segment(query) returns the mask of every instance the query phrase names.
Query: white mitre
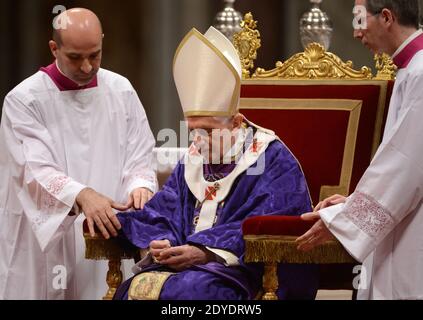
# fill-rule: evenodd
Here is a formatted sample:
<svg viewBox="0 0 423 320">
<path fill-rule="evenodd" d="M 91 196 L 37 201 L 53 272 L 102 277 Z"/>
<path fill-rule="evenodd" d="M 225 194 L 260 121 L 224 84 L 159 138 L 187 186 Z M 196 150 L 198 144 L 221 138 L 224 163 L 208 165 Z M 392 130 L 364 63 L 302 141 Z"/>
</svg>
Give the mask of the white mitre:
<svg viewBox="0 0 423 320">
<path fill-rule="evenodd" d="M 223 34 L 211 26 L 208 31 L 203 35 L 194 28 L 184 37 L 177 50 L 175 55 L 173 67 L 174 78 L 177 89 L 185 117 L 200 116 L 207 116 L 230 117 L 237 113 L 240 96 L 241 80 L 242 70 L 240 60 L 236 50 L 232 44 Z"/>
</svg>

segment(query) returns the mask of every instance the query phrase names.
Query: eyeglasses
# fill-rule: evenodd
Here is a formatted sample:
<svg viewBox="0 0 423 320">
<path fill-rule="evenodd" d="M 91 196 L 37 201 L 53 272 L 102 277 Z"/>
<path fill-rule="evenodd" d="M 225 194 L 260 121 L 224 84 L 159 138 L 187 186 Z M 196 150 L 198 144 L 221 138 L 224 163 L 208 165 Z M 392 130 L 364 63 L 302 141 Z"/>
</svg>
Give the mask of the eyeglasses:
<svg viewBox="0 0 423 320">
<path fill-rule="evenodd" d="M 371 14 L 367 13 L 365 17 L 356 16 L 354 17 L 353 26 L 355 30 L 360 30 L 367 29 L 367 19 L 371 17 L 376 17 L 380 15 L 382 13 L 380 12 L 382 11 Z"/>
<path fill-rule="evenodd" d="M 373 14 L 369 13 L 371 14 L 367 13 L 366 15 L 366 18 L 373 17 L 375 17 L 381 14 L 381 12 L 378 12 Z"/>
</svg>

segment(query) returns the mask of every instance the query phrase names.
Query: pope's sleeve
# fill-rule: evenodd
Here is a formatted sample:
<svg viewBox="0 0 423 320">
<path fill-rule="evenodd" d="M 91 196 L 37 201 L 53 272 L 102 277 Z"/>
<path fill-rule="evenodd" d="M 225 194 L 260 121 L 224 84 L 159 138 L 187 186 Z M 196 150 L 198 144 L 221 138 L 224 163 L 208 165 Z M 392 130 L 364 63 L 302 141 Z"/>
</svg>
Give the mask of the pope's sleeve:
<svg viewBox="0 0 423 320">
<path fill-rule="evenodd" d="M 383 141 L 369 167 L 364 174 L 355 191 L 348 199 L 345 205 L 326 209 L 320 211 L 322 219 L 331 231 L 351 254 L 359 261 L 363 261 L 404 218 L 413 212 L 421 203 L 423 196 L 423 145 L 421 141 L 423 136 L 423 127 L 421 122 L 423 118 L 423 93 L 421 89 L 423 74 L 412 76 L 408 81 L 407 87 L 403 92 L 405 97 L 399 110 L 398 119 L 390 131 L 386 133 Z"/>
<path fill-rule="evenodd" d="M 182 210 L 181 183 L 181 178 L 182 165 L 178 164 L 164 186 L 145 206 L 142 210 L 124 213 L 119 213 L 117 216 L 122 226 L 121 235 L 137 247 L 143 249 L 147 249 L 151 241 L 156 240 L 169 240 L 173 246 L 178 246 L 183 244 L 182 240 L 184 228 L 183 218 L 181 215 Z"/>
<path fill-rule="evenodd" d="M 21 189 L 17 190 L 19 200 L 30 223 L 42 250 L 47 252 L 56 239 L 64 234 L 73 222 L 76 216 L 71 217 L 69 213 L 75 208 L 75 198 L 85 186 L 66 175 L 59 163 L 55 148 L 56 141 L 54 141 L 32 103 L 23 101 L 13 94 L 9 94 L 6 98 L 4 103 L 1 130 L 7 149 L 1 152 L 8 152 L 10 161 L 8 165 L 11 170 L 15 170 L 19 184 Z"/>
</svg>

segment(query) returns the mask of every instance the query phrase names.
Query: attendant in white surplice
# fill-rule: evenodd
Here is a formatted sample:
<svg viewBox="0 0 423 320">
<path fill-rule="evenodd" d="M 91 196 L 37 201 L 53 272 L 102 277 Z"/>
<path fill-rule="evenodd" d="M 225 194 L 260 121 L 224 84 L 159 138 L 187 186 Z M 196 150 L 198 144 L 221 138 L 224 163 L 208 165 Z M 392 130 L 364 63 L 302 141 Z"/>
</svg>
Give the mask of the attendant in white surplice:
<svg viewBox="0 0 423 320">
<path fill-rule="evenodd" d="M 322 218 L 304 235 L 298 239 L 300 249 L 307 250 L 315 247 L 334 235 L 357 260 L 364 261 L 358 299 L 423 299 L 423 130 L 422 120 L 423 116 L 423 34 L 419 27 L 419 0 L 357 0 L 355 4 L 367 9 L 356 21 L 359 28 L 367 19 L 367 29 L 356 28 L 353 35 L 374 52 L 384 52 L 390 54 L 398 68 L 398 72 L 388 114 L 383 140 L 373 160 L 358 185 L 354 193 L 347 198 L 336 196 L 327 199 L 316 207 L 316 212 L 304 215 L 304 219 Z"/>
<path fill-rule="evenodd" d="M 87 217 L 92 232 L 95 224 L 100 229 L 105 237 L 115 236 L 121 227 L 112 209 L 123 211 L 131 207 L 142 208 L 156 190 L 157 186 L 155 173 L 152 167 L 152 152 L 155 142 L 144 110 L 135 91 L 128 80 L 121 76 L 100 68 L 103 36 L 101 24 L 95 14 L 85 9 L 72 9 L 61 14 L 58 18 L 65 27 L 54 32 L 50 47 L 56 61 L 27 79 L 10 92 L 5 99 L 0 134 L 0 299 L 99 299 L 106 291 L 106 263 L 85 260 L 82 230 L 82 222 Z"/>
</svg>

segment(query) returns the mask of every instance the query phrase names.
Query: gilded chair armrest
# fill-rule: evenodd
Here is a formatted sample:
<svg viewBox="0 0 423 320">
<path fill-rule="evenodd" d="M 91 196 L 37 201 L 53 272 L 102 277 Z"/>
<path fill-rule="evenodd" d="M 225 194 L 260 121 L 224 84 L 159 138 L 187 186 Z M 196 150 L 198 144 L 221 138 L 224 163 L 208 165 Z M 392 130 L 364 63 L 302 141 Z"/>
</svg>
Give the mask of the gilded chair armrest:
<svg viewBox="0 0 423 320">
<path fill-rule="evenodd" d="M 264 295 L 262 297 L 263 300 L 277 300 L 276 292 L 279 286 L 277 272 L 278 263 L 299 264 L 318 264 L 323 266 L 352 264 L 356 262 L 339 242 L 335 240 L 327 242 L 307 252 L 299 251 L 295 240 L 301 235 L 311 228 L 314 222 L 303 221 L 299 216 L 261 216 L 248 219 L 243 223 L 243 232 L 245 243 L 245 252 L 244 261 L 247 263 L 264 263 L 263 286 Z"/>
<path fill-rule="evenodd" d="M 297 237 L 303 234 L 313 226 L 314 222 L 304 221 L 298 216 L 284 216 L 263 216 L 251 218 L 246 220 L 243 225 L 243 232 L 246 245 L 245 262 L 289 263 L 298 264 L 323 264 L 346 263 L 353 263 L 355 261 L 338 241 L 334 240 L 329 241 L 307 252 L 297 250 L 298 245 L 295 241 Z"/>
<path fill-rule="evenodd" d="M 89 260 L 108 260 L 108 270 L 106 280 L 108 286 L 108 290 L 102 300 L 112 300 L 118 288 L 121 284 L 123 280 L 123 275 L 121 269 L 121 259 L 132 259 L 139 260 L 140 256 L 140 250 L 138 249 L 126 240 L 118 237 L 118 238 L 105 239 L 98 229 L 95 230 L 95 235 L 91 237 L 88 226 L 86 219 L 83 224 L 83 233 L 86 245 L 85 258 Z"/>
<path fill-rule="evenodd" d="M 355 263 L 356 261 L 345 249 L 338 241 L 334 240 L 329 241 L 307 252 L 297 250 L 298 243 L 295 242 L 297 236 L 286 236 L 282 235 L 278 236 L 270 235 L 245 235 L 244 238 L 246 245 L 245 262 L 250 263 L 254 262 L 275 263 L 306 264 L 336 264 Z"/>
<path fill-rule="evenodd" d="M 101 233 L 97 228 L 95 231 L 95 235 L 93 236 L 90 235 L 88 227 L 87 220 L 85 220 L 83 226 L 83 231 L 86 247 L 85 258 L 91 260 L 109 260 L 113 258 L 126 259 L 137 259 L 139 256 L 139 249 L 138 249 L 126 240 L 118 237 L 116 238 L 105 239 Z"/>
</svg>

